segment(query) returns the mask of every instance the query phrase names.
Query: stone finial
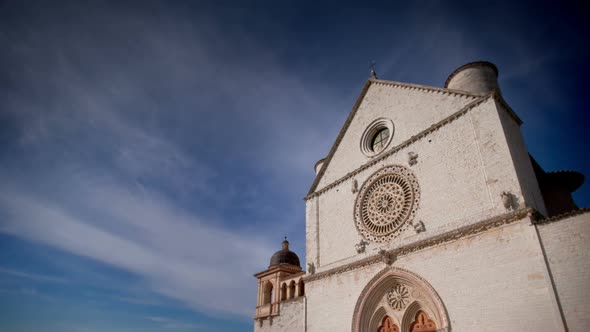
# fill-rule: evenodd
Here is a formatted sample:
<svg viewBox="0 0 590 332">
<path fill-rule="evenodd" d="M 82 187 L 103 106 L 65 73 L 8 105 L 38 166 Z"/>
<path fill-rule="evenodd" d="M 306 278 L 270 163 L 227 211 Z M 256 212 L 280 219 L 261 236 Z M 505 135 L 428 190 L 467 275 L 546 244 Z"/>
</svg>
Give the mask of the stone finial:
<svg viewBox="0 0 590 332">
<path fill-rule="evenodd" d="M 358 182 L 355 178 L 352 183 L 352 190 L 351 188 L 352 193 L 354 193 L 358 192 Z"/>
<path fill-rule="evenodd" d="M 506 191 L 504 191 L 501 193 L 501 197 L 503 205 L 507 210 L 511 210 L 514 208 L 513 203 L 513 196 L 510 192 Z"/>
<path fill-rule="evenodd" d="M 413 152 L 409 152 L 408 155 L 408 163 L 411 167 L 412 166 L 416 164 L 417 164 L 417 162 L 418 154 L 417 154 Z"/>
<path fill-rule="evenodd" d="M 420 233 L 426 231 L 425 226 L 423 222 L 419 220 L 420 221 L 418 221 L 411 223 L 416 233 Z"/>
<path fill-rule="evenodd" d="M 371 69 L 370 74 L 370 78 L 377 79 L 377 75 L 375 69 L 375 63 L 376 65 L 375 61 L 372 61 L 370 67 Z"/>
<path fill-rule="evenodd" d="M 287 238 L 285 235 L 284 240 L 282 243 L 282 250 L 289 250 L 289 241 L 288 243 Z"/>
<path fill-rule="evenodd" d="M 354 246 L 356 250 L 358 254 L 365 252 L 366 245 L 369 243 L 364 240 L 362 240 Z"/>
<path fill-rule="evenodd" d="M 395 259 L 394 255 L 390 254 L 387 250 L 383 249 L 382 249 L 377 253 L 380 255 L 383 262 L 388 265 L 391 265 Z"/>
</svg>

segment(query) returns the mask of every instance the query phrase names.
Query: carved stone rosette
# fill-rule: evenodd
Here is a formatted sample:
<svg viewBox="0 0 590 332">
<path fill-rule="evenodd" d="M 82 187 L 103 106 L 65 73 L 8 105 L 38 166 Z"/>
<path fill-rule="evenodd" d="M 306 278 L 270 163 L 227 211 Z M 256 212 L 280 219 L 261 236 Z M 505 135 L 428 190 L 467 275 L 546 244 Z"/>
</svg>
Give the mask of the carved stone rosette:
<svg viewBox="0 0 590 332">
<path fill-rule="evenodd" d="M 410 293 L 408 289 L 405 285 L 401 284 L 395 284 L 387 294 L 387 301 L 391 307 L 395 310 L 400 311 L 404 309 L 407 305 L 409 301 L 410 297 Z"/>
<path fill-rule="evenodd" d="M 413 173 L 405 167 L 395 165 L 385 167 L 374 173 L 363 185 L 356 199 L 354 215 L 357 230 L 366 240 L 376 242 L 386 242 L 395 238 L 405 224 L 412 221 L 417 211 L 420 197 L 419 185 Z"/>
</svg>

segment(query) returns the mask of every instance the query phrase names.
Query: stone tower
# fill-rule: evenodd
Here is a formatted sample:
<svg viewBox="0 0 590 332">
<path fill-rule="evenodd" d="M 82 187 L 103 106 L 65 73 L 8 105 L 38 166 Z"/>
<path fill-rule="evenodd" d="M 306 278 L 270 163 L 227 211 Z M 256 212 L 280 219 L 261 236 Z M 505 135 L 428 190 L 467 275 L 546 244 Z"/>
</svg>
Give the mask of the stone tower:
<svg viewBox="0 0 590 332">
<path fill-rule="evenodd" d="M 274 254 L 271 258 L 268 269 L 254 275 L 258 280 L 258 297 L 255 318 L 260 328 L 266 323 L 269 328 L 273 323 L 273 318 L 281 315 L 281 309 L 286 308 L 287 314 L 291 311 L 297 313 L 302 311 L 297 309 L 304 296 L 304 283 L 303 279 L 304 273 L 301 268 L 299 257 L 293 252 L 289 250 L 289 242 L 285 239 L 282 243 L 282 248 Z"/>
</svg>

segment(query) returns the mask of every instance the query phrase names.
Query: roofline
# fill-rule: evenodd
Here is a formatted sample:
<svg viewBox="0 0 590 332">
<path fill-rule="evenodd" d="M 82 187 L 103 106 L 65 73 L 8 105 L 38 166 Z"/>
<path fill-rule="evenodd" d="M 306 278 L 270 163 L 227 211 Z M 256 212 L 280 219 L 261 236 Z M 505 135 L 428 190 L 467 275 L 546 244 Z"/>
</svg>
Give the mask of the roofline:
<svg viewBox="0 0 590 332">
<path fill-rule="evenodd" d="M 358 109 L 371 83 L 375 81 L 375 79 L 371 78 L 364 84 L 363 88 L 346 120 L 328 154 L 324 159 L 324 163 L 319 171 L 316 176 L 309 190 L 307 196 L 313 193 L 329 164 L 339 144 Z"/>
<path fill-rule="evenodd" d="M 353 107 L 341 129 L 327 156 L 321 160 L 323 164 L 320 170 L 315 177 L 313 182 L 305 198 L 306 199 L 315 192 L 320 181 L 329 165 L 334 154 L 357 111 L 369 88 L 373 84 L 382 84 L 405 89 L 415 89 L 435 93 L 441 93 L 466 97 L 475 98 L 486 98 L 491 97 L 502 105 L 519 126 L 523 123 L 521 120 L 503 98 L 498 89 L 495 89 L 490 92 L 480 93 L 468 92 L 457 90 L 428 86 L 417 84 L 383 80 L 371 77 L 367 80 L 355 102 Z M 480 61 L 467 64 L 456 70 L 470 66 L 479 65 L 484 65 L 486 61 Z M 487 63 L 490 65 L 497 69 L 493 63 Z M 467 105 L 466 107 L 472 104 L 473 102 Z M 441 122 L 445 122 L 444 118 Z M 420 134 L 414 136 L 421 136 Z"/>
<path fill-rule="evenodd" d="M 307 200 L 330 189 L 335 186 L 360 172 L 381 161 L 418 140 L 467 113 L 471 109 L 494 97 L 491 93 L 487 95 L 478 98 L 468 104 L 456 112 L 434 124 L 384 153 L 368 161 L 359 167 L 354 171 L 348 173 L 342 177 L 323 187 L 322 189 L 315 191 L 317 185 L 320 177 L 323 173 L 319 173 L 311 188 L 309 193 L 303 198 Z M 322 170 L 327 169 L 327 164 L 323 164 Z M 331 158 L 332 149 L 329 156 Z M 332 147 L 334 148 L 337 144 Z"/>
<path fill-rule="evenodd" d="M 383 80 L 370 77 L 366 82 L 357 98 L 353 107 L 341 129 L 327 156 L 323 158 L 324 164 L 316 176 L 307 194 L 308 195 L 312 194 L 315 190 L 320 180 L 323 176 L 340 142 L 353 119 L 370 85 L 375 84 L 383 84 L 396 87 L 416 89 L 429 92 L 440 93 L 444 93 L 453 95 L 457 95 L 474 98 L 488 95 L 484 93 L 473 93 L 462 91 L 428 86 L 410 83 Z"/>
</svg>

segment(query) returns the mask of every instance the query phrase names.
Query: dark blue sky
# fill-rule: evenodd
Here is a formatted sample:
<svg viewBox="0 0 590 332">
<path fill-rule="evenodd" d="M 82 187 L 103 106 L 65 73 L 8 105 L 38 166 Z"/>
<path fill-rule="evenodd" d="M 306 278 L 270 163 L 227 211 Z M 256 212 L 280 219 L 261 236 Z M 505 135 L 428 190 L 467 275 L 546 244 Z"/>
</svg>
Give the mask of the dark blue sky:
<svg viewBox="0 0 590 332">
<path fill-rule="evenodd" d="M 570 169 L 590 175 L 586 86 L 590 74 L 586 44 L 590 22 L 587 10 L 572 2 L 463 2 L 424 1 L 364 4 L 277 2 L 88 1 L 0 1 L 0 331 L 161 331 L 220 331 L 251 330 L 257 280 L 251 276 L 264 268 L 286 234 L 296 252 L 304 258 L 304 203 L 302 199 L 314 178 L 313 163 L 326 155 L 369 74 L 369 62 L 375 61 L 379 78 L 441 87 L 449 74 L 461 64 L 485 59 L 498 65 L 503 96 L 524 122 L 522 130 L 530 152 L 547 171 Z M 579 206 L 590 206 L 590 185 L 586 184 L 574 195 Z"/>
</svg>

